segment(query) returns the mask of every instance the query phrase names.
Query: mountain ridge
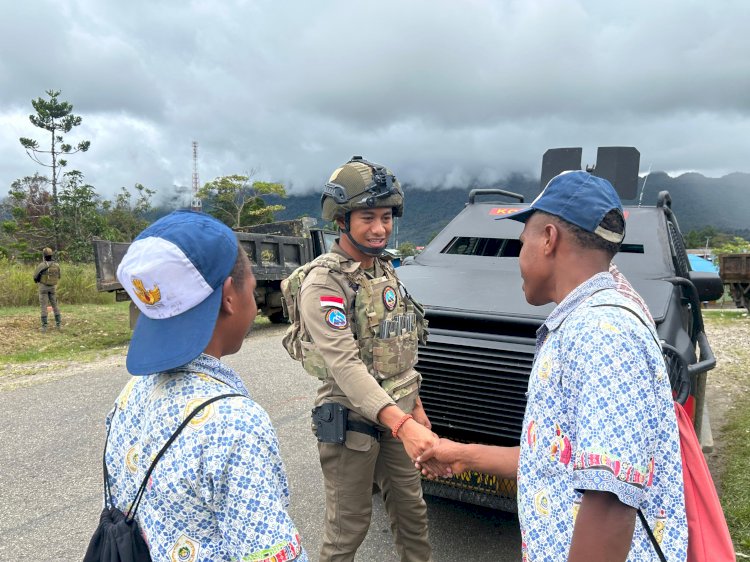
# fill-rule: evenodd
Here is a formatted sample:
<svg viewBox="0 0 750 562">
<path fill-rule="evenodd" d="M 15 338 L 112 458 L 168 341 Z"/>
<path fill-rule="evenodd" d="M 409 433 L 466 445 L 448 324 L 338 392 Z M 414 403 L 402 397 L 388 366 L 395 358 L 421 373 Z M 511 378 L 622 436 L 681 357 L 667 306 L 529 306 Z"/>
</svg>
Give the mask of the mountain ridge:
<svg viewBox="0 0 750 562">
<path fill-rule="evenodd" d="M 654 172 L 639 178 L 638 194 L 642 194 L 642 205 L 655 205 L 659 191 L 667 190 L 670 194 L 673 208 L 683 233 L 711 226 L 719 230 L 740 236 L 750 236 L 750 173 L 734 172 L 718 178 L 707 177 L 695 172 L 689 172 L 673 177 L 664 172 Z M 479 188 L 499 188 L 522 194 L 528 203 L 540 192 L 539 180 L 522 174 L 511 174 L 505 180 L 488 185 L 475 181 L 465 188 L 434 188 L 405 184 L 405 212 L 398 225 L 398 242 L 410 241 L 418 245 L 424 245 L 454 217 L 458 214 L 468 200 L 469 190 Z M 292 219 L 301 216 L 311 216 L 320 219 L 320 193 L 313 193 L 305 195 L 293 195 L 286 198 L 270 197 L 267 202 L 286 206 L 285 210 L 275 214 L 278 220 Z M 638 199 L 622 201 L 626 205 L 638 205 Z"/>
</svg>

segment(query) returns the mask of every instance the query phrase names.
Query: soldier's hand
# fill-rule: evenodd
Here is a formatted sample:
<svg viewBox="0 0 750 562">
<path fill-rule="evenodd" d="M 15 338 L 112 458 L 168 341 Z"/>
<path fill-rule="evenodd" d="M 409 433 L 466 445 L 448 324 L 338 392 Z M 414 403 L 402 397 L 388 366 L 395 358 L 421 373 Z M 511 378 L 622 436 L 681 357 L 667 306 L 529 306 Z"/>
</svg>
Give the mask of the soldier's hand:
<svg viewBox="0 0 750 562">
<path fill-rule="evenodd" d="M 424 476 L 430 479 L 437 477 L 448 477 L 454 474 L 459 474 L 465 471 L 469 468 L 463 460 L 463 456 L 462 451 L 463 445 L 445 438 L 440 438 L 436 445 L 426 450 L 416 458 L 415 467 L 420 470 Z M 434 464 L 437 460 L 442 466 L 447 467 L 447 471 L 441 473 L 434 470 Z"/>
<path fill-rule="evenodd" d="M 409 457 L 414 460 L 427 450 L 436 446 L 440 439 L 437 435 L 422 425 L 410 419 L 399 429 L 398 436 L 403 443 Z M 449 467 L 437 459 L 425 460 L 425 464 L 432 473 L 440 475 L 443 475 L 449 472 Z"/>
<path fill-rule="evenodd" d="M 422 425 L 428 429 L 431 429 L 431 423 L 421 403 L 421 400 L 418 399 L 416 405 L 412 411 L 413 419 L 418 423 Z"/>
</svg>

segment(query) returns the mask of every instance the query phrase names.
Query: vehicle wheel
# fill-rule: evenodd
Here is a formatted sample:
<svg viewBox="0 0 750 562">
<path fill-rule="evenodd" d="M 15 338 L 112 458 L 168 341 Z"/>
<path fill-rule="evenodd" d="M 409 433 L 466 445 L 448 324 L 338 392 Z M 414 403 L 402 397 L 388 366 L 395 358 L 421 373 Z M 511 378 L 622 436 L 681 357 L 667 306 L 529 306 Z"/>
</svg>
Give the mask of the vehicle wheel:
<svg viewBox="0 0 750 562">
<path fill-rule="evenodd" d="M 286 317 L 284 316 L 283 311 L 278 311 L 267 315 L 271 323 L 278 324 L 287 323 L 288 321 Z"/>
</svg>

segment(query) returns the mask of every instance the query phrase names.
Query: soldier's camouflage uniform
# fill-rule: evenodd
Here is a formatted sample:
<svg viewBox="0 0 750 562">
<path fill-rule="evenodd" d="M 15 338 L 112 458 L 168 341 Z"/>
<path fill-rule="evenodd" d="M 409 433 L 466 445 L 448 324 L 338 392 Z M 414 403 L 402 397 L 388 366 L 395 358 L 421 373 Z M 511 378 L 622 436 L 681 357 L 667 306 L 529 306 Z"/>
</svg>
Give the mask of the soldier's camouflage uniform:
<svg viewBox="0 0 750 562">
<path fill-rule="evenodd" d="M 48 322 L 48 306 L 52 307 L 57 328 L 61 327 L 61 316 L 58 305 L 56 294 L 56 288 L 61 276 L 61 272 L 59 264 L 53 260 L 43 260 L 36 269 L 34 275 L 34 279 L 38 286 L 38 290 L 42 325 L 42 330 L 46 330 Z"/>
</svg>

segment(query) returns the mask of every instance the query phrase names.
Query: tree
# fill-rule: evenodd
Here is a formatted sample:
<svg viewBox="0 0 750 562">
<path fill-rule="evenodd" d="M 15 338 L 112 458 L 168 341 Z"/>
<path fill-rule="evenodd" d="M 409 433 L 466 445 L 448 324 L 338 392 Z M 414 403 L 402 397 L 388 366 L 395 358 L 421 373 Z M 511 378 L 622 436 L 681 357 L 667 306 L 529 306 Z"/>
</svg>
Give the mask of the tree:
<svg viewBox="0 0 750 562">
<path fill-rule="evenodd" d="M 743 238 L 735 236 L 730 240 L 714 248 L 714 254 L 718 255 L 736 253 L 750 253 L 750 242 L 749 242 Z"/>
<path fill-rule="evenodd" d="M 711 248 L 730 243 L 733 239 L 732 235 L 718 230 L 712 226 L 707 226 L 698 230 L 692 230 L 687 233 L 684 238 L 686 248 L 698 249 L 707 247 Z"/>
<path fill-rule="evenodd" d="M 416 253 L 416 247 L 414 243 L 407 241 L 400 244 L 397 249 L 401 256 L 401 257 L 414 256 Z"/>
<path fill-rule="evenodd" d="M 134 204 L 132 200 L 132 193 L 123 186 L 113 202 L 108 201 L 102 202 L 108 227 L 113 231 L 116 240 L 129 242 L 149 224 L 146 215 L 152 210 L 151 199 L 155 192 L 137 182 L 134 187 L 137 197 Z"/>
<path fill-rule="evenodd" d="M 60 247 L 60 242 L 58 227 L 59 218 L 58 211 L 58 194 L 57 190 L 60 170 L 67 165 L 67 160 L 61 156 L 87 151 L 90 146 L 90 141 L 81 141 L 75 147 L 65 142 L 62 133 L 68 133 L 75 127 L 81 124 L 82 118 L 72 113 L 73 107 L 70 103 L 58 100 L 61 91 L 47 90 L 48 101 L 40 97 L 30 102 L 37 113 L 29 116 L 31 123 L 35 126 L 50 132 L 51 139 L 50 150 L 41 150 L 37 141 L 29 138 L 21 137 L 20 142 L 31 159 L 43 166 L 51 168 L 52 198 L 52 212 L 54 232 L 55 247 Z M 41 155 L 50 155 L 50 161 L 44 161 L 46 157 Z"/>
<path fill-rule="evenodd" d="M 82 173 L 78 171 L 72 171 L 64 174 L 59 200 L 60 212 L 60 217 L 59 231 L 66 241 L 65 252 L 71 260 L 89 262 L 93 260 L 93 250 L 91 242 L 94 237 L 109 239 L 115 238 L 113 231 L 109 228 L 102 212 L 101 200 L 94 187 L 84 182 Z"/>
<path fill-rule="evenodd" d="M 2 241 L 2 254 L 8 257 L 19 258 L 25 260 L 36 259 L 41 248 L 49 244 L 53 234 L 53 227 L 51 213 L 51 196 L 48 189 L 49 179 L 38 174 L 14 180 L 7 198 L 3 203 L 3 214 L 7 217 L 2 223 L 2 233 L 0 237 Z"/>
<path fill-rule="evenodd" d="M 249 183 L 251 175 L 231 175 L 219 177 L 212 181 L 205 184 L 197 195 L 204 200 L 204 209 L 212 215 L 226 224 L 231 228 L 237 228 L 274 221 L 274 213 L 284 209 L 283 205 L 268 205 L 261 196 L 266 195 L 275 195 L 286 198 L 286 192 L 284 186 L 279 183 L 256 181 Z"/>
</svg>

